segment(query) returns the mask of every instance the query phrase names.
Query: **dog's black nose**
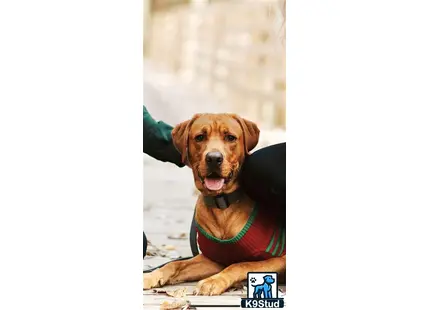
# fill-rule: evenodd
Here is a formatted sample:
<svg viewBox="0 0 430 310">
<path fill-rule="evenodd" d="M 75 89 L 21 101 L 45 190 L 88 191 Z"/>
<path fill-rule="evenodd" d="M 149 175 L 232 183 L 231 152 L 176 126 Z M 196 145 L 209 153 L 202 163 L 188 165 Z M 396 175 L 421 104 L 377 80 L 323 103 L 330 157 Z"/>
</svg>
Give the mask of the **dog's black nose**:
<svg viewBox="0 0 430 310">
<path fill-rule="evenodd" d="M 206 158 L 206 162 L 208 166 L 214 168 L 221 165 L 223 161 L 223 157 L 222 153 L 215 151 L 217 152 L 211 152 L 207 153 Z"/>
</svg>

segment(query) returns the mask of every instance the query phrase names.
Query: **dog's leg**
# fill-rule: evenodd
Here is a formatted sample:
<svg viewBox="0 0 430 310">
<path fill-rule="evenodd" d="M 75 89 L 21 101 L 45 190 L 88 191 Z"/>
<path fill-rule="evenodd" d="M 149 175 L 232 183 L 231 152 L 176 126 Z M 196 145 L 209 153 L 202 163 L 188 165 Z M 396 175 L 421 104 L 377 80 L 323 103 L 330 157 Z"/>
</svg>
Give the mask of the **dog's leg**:
<svg viewBox="0 0 430 310">
<path fill-rule="evenodd" d="M 272 298 L 272 294 L 271 287 L 270 285 L 267 290 L 267 298 Z"/>
<path fill-rule="evenodd" d="M 247 280 L 247 272 L 276 272 L 279 274 L 285 273 L 286 267 L 286 259 L 284 255 L 283 257 L 276 257 L 263 261 L 238 263 L 231 265 L 220 272 L 206 279 L 199 281 L 196 288 L 196 293 L 200 295 L 220 295 L 235 284 L 242 281 Z"/>
<path fill-rule="evenodd" d="M 143 288 L 148 289 L 162 286 L 166 284 L 174 284 L 183 282 L 200 280 L 213 275 L 221 271 L 223 267 L 200 254 L 190 259 L 181 261 L 177 261 L 166 264 L 165 266 L 150 273 L 143 275 Z"/>
</svg>

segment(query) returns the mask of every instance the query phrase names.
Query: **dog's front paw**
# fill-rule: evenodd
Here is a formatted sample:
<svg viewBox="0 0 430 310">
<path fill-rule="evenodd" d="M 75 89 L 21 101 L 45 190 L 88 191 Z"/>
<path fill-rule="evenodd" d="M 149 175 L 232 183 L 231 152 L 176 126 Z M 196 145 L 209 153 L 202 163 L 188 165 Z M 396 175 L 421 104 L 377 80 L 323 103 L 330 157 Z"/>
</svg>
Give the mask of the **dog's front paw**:
<svg viewBox="0 0 430 310">
<path fill-rule="evenodd" d="M 219 276 L 213 276 L 206 279 L 199 281 L 194 292 L 195 292 L 196 295 L 200 295 L 209 296 L 220 295 L 226 291 L 229 287 L 229 285 L 227 281 L 221 277 Z"/>
<path fill-rule="evenodd" d="M 143 275 L 143 289 L 145 290 L 162 286 L 164 284 L 163 282 L 162 273 L 158 270 L 156 270 L 150 273 L 144 274 Z"/>
</svg>

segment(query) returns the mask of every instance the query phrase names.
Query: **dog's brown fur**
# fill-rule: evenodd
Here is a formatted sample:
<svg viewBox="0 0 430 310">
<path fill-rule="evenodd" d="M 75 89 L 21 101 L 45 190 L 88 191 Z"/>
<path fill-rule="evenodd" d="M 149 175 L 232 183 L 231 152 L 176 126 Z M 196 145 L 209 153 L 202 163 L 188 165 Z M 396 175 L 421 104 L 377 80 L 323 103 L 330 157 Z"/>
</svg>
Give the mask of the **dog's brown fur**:
<svg viewBox="0 0 430 310">
<path fill-rule="evenodd" d="M 232 238 L 239 233 L 247 221 L 252 210 L 253 202 L 248 197 L 224 210 L 213 208 L 208 208 L 203 201 L 203 195 L 215 196 L 224 193 L 231 193 L 239 187 L 238 174 L 246 156 L 258 144 L 259 130 L 254 123 L 233 114 L 197 114 L 191 119 L 176 126 L 171 134 L 175 145 L 182 155 L 182 160 L 192 169 L 196 187 L 201 193 L 196 204 L 196 221 L 206 231 L 216 237 L 222 239 Z M 264 261 L 235 263 L 229 266 L 224 266 L 212 261 L 200 253 L 195 257 L 188 260 L 172 262 L 159 269 L 144 275 L 144 290 L 165 285 L 191 281 L 199 281 L 196 288 L 196 293 L 203 295 L 220 295 L 236 283 L 246 280 L 248 272 L 279 272 L 281 280 L 285 276 L 286 261 L 285 256 L 272 258 Z M 215 150 L 221 152 L 224 158 L 220 171 L 223 178 L 233 177 L 218 191 L 211 191 L 204 186 L 204 179 L 208 173 L 205 158 L 207 153 Z M 200 141 L 197 137 L 203 135 L 204 139 Z"/>
</svg>

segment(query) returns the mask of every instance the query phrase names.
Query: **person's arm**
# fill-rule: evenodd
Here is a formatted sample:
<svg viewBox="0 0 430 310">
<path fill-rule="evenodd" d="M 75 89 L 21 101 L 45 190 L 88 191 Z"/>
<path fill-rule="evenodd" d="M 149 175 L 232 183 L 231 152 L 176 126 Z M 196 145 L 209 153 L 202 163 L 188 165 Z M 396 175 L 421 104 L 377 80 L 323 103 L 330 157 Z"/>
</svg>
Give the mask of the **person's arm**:
<svg viewBox="0 0 430 310">
<path fill-rule="evenodd" d="M 265 147 L 256 151 L 246 158 L 240 176 L 241 185 L 250 198 L 265 206 L 277 211 L 281 219 L 285 219 L 286 197 L 286 143 L 281 143 Z"/>
<path fill-rule="evenodd" d="M 174 146 L 171 134 L 173 127 L 161 121 L 155 121 L 149 113 L 145 106 L 143 106 L 143 152 L 148 155 L 160 161 L 173 163 L 179 167 L 185 167 L 181 160 L 181 156 Z"/>
</svg>

